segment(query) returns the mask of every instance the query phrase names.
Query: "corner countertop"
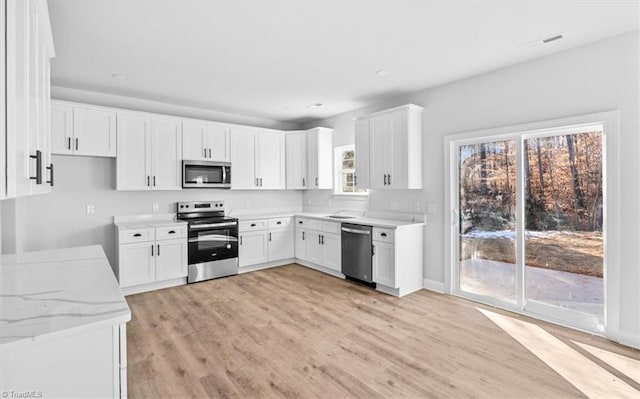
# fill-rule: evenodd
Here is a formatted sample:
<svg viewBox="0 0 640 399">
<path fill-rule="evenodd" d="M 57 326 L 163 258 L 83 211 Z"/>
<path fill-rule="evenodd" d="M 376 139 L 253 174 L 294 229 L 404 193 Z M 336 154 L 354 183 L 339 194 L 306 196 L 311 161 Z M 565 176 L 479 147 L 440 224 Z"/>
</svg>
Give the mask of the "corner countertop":
<svg viewBox="0 0 640 399">
<path fill-rule="evenodd" d="M 145 228 L 168 227 L 182 224 L 186 225 L 187 221 L 177 220 L 176 217 L 176 213 L 170 214 L 139 215 L 121 216 L 114 216 L 114 224 L 121 229 L 136 229 Z"/>
<path fill-rule="evenodd" d="M 426 226 L 425 222 L 421 220 L 417 221 L 411 220 L 400 220 L 392 219 L 393 215 L 389 218 L 356 216 L 352 218 L 344 219 L 338 219 L 329 217 L 332 213 L 331 211 L 321 212 L 311 212 L 299 211 L 283 212 L 275 211 L 277 212 L 253 213 L 246 213 L 248 214 L 236 213 L 234 216 L 241 220 L 254 220 L 284 217 L 301 217 L 341 223 L 348 223 L 364 225 L 383 228 L 396 229 L 407 227 Z"/>
<path fill-rule="evenodd" d="M 101 246 L 100 245 L 6 255 L 1 258 L 0 271 L 0 345 L 2 349 L 60 334 L 79 332 L 83 328 L 122 324 L 131 319 L 131 313 Z"/>
</svg>

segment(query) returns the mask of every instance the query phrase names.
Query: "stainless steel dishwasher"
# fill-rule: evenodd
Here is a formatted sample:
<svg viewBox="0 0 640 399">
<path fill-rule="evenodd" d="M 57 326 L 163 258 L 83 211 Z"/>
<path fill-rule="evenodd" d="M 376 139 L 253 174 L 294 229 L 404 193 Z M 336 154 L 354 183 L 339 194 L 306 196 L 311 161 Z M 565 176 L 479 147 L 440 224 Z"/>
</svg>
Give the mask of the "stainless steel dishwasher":
<svg viewBox="0 0 640 399">
<path fill-rule="evenodd" d="M 342 252 L 341 256 L 342 272 L 345 276 L 350 277 L 368 283 L 372 283 L 372 227 L 354 224 L 342 223 L 341 228 L 341 242 Z"/>
</svg>

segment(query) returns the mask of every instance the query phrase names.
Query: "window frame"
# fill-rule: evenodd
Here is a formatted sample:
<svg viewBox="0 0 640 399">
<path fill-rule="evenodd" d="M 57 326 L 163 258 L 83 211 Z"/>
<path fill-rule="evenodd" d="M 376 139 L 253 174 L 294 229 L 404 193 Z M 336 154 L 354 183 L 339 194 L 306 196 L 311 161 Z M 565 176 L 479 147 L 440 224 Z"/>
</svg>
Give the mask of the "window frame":
<svg viewBox="0 0 640 399">
<path fill-rule="evenodd" d="M 353 144 L 336 147 L 334 147 L 334 196 L 343 196 L 355 198 L 367 198 L 369 194 L 369 190 L 347 192 L 343 191 L 342 182 L 342 175 L 345 170 L 352 170 L 350 169 L 344 169 L 342 166 L 342 154 L 346 151 L 354 151 L 354 167 L 353 172 L 346 172 L 355 174 L 355 164 L 357 161 L 357 154 L 355 154 L 355 145 Z"/>
</svg>

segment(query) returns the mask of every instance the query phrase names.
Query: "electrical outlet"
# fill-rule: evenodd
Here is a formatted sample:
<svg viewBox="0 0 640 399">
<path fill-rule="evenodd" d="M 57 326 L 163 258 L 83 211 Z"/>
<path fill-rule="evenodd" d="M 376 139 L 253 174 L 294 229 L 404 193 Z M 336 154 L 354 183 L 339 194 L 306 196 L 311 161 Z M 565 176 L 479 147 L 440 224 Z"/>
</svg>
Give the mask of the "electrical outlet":
<svg viewBox="0 0 640 399">
<path fill-rule="evenodd" d="M 91 204 L 86 206 L 86 213 L 89 215 L 95 214 L 95 205 Z"/>
<path fill-rule="evenodd" d="M 437 213 L 437 204 L 433 202 L 429 202 L 428 204 L 427 202 L 427 211 L 429 214 L 433 214 Z"/>
<path fill-rule="evenodd" d="M 152 205 L 152 209 L 155 213 L 156 212 L 159 210 L 159 204 L 154 202 Z"/>
</svg>

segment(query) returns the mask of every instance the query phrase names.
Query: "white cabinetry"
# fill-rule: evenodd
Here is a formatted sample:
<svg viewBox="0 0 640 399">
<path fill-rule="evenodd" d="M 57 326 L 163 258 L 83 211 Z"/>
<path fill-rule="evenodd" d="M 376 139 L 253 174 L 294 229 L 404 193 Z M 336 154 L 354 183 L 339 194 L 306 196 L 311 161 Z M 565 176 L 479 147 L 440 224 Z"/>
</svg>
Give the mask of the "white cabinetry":
<svg viewBox="0 0 640 399">
<path fill-rule="evenodd" d="M 239 267 L 249 266 L 286 259 L 290 259 L 294 257 L 294 237 L 291 217 L 253 220 L 240 222 L 239 227 Z"/>
<path fill-rule="evenodd" d="M 181 172 L 182 150 L 181 120 L 173 118 L 154 118 L 141 113 L 118 113 L 117 118 L 118 140 L 117 151 L 117 190 L 181 190 Z"/>
<path fill-rule="evenodd" d="M 362 188 L 385 189 L 422 189 L 422 114 L 423 108 L 415 105 L 410 104 L 360 118 L 356 121 L 355 128 L 356 172 L 357 186 Z"/>
<path fill-rule="evenodd" d="M 2 2 L 2 37 L 2 79 L 2 128 L 0 164 L 1 180 L 0 199 L 50 192 L 53 181 L 53 170 L 50 157 L 50 58 L 55 56 L 46 2 L 31 0 Z"/>
<path fill-rule="evenodd" d="M 119 284 L 123 288 L 137 286 L 174 279 L 187 277 L 187 226 L 184 222 L 179 224 L 166 224 L 156 227 L 117 224 L 116 232 L 118 245 L 117 250 L 118 265 L 117 272 Z"/>
<path fill-rule="evenodd" d="M 52 104 L 51 129 L 51 150 L 53 154 L 116 157 L 116 112 L 111 109 L 78 104 L 54 100 Z"/>
<path fill-rule="evenodd" d="M 229 128 L 227 125 L 204 121 L 192 120 L 184 120 L 182 127 L 183 131 L 182 135 L 182 153 L 183 159 L 188 160 L 213 161 L 228 162 L 230 158 L 229 151 L 230 151 Z"/>
<path fill-rule="evenodd" d="M 232 175 L 231 179 L 232 189 L 285 189 L 285 140 L 282 132 L 263 129 L 240 127 L 232 127 L 230 135 L 231 147 L 230 151 L 232 166 Z"/>
<path fill-rule="evenodd" d="M 311 266 L 318 267 L 323 271 L 328 269 L 335 274 L 341 273 L 341 246 L 340 223 L 323 221 L 304 218 L 296 218 L 295 224 L 296 228 L 295 237 L 296 258 L 311 263 Z"/>
<path fill-rule="evenodd" d="M 423 288 L 423 255 L 424 225 L 413 225 L 403 227 L 395 230 L 373 227 L 373 280 L 377 285 L 377 289 L 386 293 L 398 296 L 402 296 Z"/>
<path fill-rule="evenodd" d="M 287 189 L 333 189 L 332 165 L 333 152 L 332 136 L 333 130 L 325 128 L 316 128 L 305 131 L 288 133 L 286 139 L 286 153 Z"/>
</svg>

